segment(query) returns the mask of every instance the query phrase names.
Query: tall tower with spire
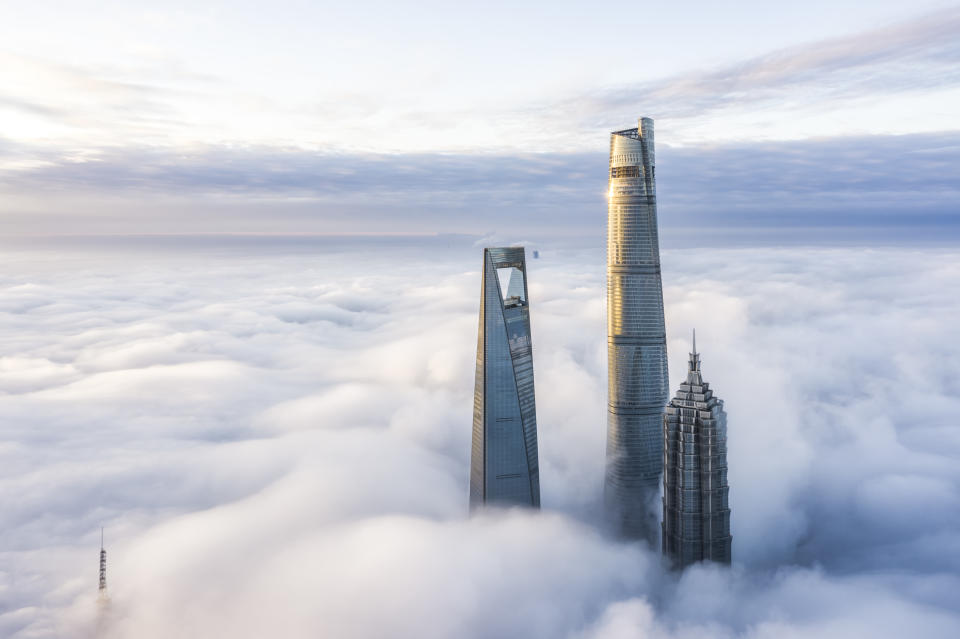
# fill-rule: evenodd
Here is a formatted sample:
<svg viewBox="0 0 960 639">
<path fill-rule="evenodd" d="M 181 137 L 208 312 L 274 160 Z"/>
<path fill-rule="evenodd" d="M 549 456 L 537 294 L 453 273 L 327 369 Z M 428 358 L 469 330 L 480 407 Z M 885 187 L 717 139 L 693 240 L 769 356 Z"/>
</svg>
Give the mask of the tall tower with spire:
<svg viewBox="0 0 960 639">
<path fill-rule="evenodd" d="M 693 348 L 689 358 L 687 378 L 668 405 L 663 418 L 663 501 L 662 550 L 678 569 L 705 559 L 729 564 L 731 560 L 730 512 L 728 498 L 726 450 L 727 422 L 722 400 L 716 397 L 702 377 L 694 330 Z"/>
<path fill-rule="evenodd" d="M 661 431 L 663 408 L 669 397 L 665 328 L 659 251 L 655 178 L 654 123 L 651 118 L 640 118 L 637 128 L 613 132 L 610 138 L 607 245 L 608 403 L 605 487 L 605 500 L 616 530 L 626 538 L 646 539 L 653 548 L 658 545 L 659 492 L 662 468 Z"/>
</svg>

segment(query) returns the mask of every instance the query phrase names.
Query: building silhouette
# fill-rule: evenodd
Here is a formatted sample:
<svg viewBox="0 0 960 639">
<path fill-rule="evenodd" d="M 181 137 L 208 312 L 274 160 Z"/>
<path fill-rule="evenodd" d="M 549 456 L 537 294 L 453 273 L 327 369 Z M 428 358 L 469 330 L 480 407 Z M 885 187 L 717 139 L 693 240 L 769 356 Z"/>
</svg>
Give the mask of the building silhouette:
<svg viewBox="0 0 960 639">
<path fill-rule="evenodd" d="M 99 579 L 98 594 L 101 599 L 105 599 L 107 596 L 106 569 L 106 553 L 104 545 L 103 528 L 101 528 L 101 543 L 99 567 Z"/>
<path fill-rule="evenodd" d="M 608 428 L 606 452 L 605 501 L 617 531 L 629 538 L 645 539 L 654 547 L 658 546 L 660 504 L 659 495 L 662 466 L 662 413 L 669 394 L 665 331 L 658 241 L 653 120 L 641 117 L 636 128 L 611 133 L 609 166 L 607 272 L 608 347 Z"/>
<path fill-rule="evenodd" d="M 662 549 L 676 567 L 681 568 L 702 560 L 731 563 L 731 543 L 726 454 L 726 439 L 727 423 L 722 400 L 717 398 L 702 377 L 694 332 L 693 350 L 690 354 L 687 377 L 666 409 L 663 419 L 663 500 Z"/>
<path fill-rule="evenodd" d="M 472 508 L 487 503 L 540 507 L 540 497 L 534 381 L 524 247 L 484 248 L 475 386 L 470 485 L 470 503 Z"/>
</svg>

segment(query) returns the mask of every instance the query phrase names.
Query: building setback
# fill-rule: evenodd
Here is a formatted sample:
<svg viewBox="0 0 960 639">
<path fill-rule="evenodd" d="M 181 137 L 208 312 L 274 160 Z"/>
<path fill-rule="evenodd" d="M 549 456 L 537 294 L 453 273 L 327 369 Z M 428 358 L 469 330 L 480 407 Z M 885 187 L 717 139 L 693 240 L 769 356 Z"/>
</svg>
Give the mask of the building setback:
<svg viewBox="0 0 960 639">
<path fill-rule="evenodd" d="M 669 390 L 657 223 L 653 120 L 641 117 L 637 128 L 612 133 L 610 143 L 608 209 L 607 288 L 608 332 L 608 420 L 605 500 L 617 531 L 629 538 L 645 539 L 655 548 L 659 543 L 659 493 L 662 468 L 662 417 Z"/>
<path fill-rule="evenodd" d="M 540 507 L 540 498 L 534 381 L 524 247 L 484 248 L 476 369 L 470 483 L 470 508 L 487 503 Z"/>
<path fill-rule="evenodd" d="M 722 401 L 716 397 L 702 378 L 694 333 L 693 351 L 690 355 L 687 378 L 667 407 L 663 419 L 663 458 L 664 462 L 662 548 L 675 567 L 682 568 L 702 560 L 731 563 L 730 512 L 728 502 L 726 447 L 727 423 Z"/>
</svg>

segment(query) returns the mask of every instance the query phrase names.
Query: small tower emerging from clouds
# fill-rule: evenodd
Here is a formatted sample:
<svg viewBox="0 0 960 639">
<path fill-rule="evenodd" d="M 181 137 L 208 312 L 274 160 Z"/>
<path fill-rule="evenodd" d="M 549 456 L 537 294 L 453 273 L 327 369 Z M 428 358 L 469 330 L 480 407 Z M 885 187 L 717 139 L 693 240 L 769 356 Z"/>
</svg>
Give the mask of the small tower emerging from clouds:
<svg viewBox="0 0 960 639">
<path fill-rule="evenodd" d="M 101 528 L 101 544 L 99 570 L 99 595 L 101 599 L 107 598 L 106 569 L 106 554 L 103 537 L 103 528 Z"/>
<path fill-rule="evenodd" d="M 729 564 L 731 560 L 730 512 L 728 502 L 726 450 L 726 416 L 722 400 L 717 398 L 702 377 L 694 332 L 692 352 L 689 361 L 687 378 L 667 406 L 663 420 L 663 502 L 662 549 L 677 569 L 705 559 Z"/>
</svg>

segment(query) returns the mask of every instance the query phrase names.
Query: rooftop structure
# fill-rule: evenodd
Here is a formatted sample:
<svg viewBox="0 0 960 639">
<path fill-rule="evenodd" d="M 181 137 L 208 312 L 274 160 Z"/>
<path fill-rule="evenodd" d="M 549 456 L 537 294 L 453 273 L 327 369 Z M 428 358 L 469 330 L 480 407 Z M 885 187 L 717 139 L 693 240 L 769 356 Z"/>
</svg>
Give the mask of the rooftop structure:
<svg viewBox="0 0 960 639">
<path fill-rule="evenodd" d="M 478 343 L 477 351 L 470 484 L 470 503 L 472 508 L 487 503 L 540 507 L 537 433 L 528 295 L 526 283 L 525 252 L 524 247 L 484 248 Z"/>
</svg>

